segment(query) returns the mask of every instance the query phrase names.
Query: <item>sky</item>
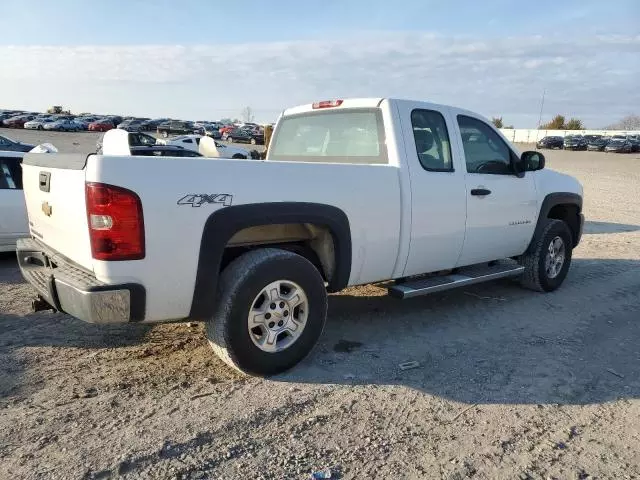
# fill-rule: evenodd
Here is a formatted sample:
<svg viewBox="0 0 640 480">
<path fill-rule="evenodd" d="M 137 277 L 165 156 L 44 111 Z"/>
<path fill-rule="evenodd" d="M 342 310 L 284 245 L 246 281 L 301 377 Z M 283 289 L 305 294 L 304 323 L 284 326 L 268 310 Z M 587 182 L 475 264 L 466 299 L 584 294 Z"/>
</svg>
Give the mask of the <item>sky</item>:
<svg viewBox="0 0 640 480">
<path fill-rule="evenodd" d="M 581 118 L 587 127 L 600 128 L 632 113 L 640 114 L 640 0 L 579 1 L 457 0 L 251 0 L 221 2 L 212 0 L 110 0 L 98 3 L 81 0 L 2 0 L 0 15 L 0 107 L 42 111 L 55 103 L 75 111 L 205 120 L 241 116 L 244 107 L 251 107 L 257 121 L 272 122 L 285 107 L 326 99 L 356 97 L 399 97 L 453 105 L 476 111 L 488 117 L 501 116 L 506 124 L 528 129 L 537 127 L 544 92 L 543 122 L 558 114 Z"/>
</svg>

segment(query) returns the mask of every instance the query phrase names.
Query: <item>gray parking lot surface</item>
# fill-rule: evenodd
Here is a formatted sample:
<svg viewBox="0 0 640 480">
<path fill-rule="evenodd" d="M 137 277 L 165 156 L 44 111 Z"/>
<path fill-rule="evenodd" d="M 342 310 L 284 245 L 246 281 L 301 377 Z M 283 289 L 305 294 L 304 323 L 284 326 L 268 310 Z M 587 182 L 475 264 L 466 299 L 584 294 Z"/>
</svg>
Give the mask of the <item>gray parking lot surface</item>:
<svg viewBox="0 0 640 480">
<path fill-rule="evenodd" d="M 391 298 L 378 286 L 355 287 L 330 297 L 328 324 L 315 352 L 291 372 L 271 379 L 240 378 L 211 353 L 200 324 L 93 326 L 59 313 L 29 313 L 33 289 L 22 281 L 13 255 L 0 256 L 0 478 L 310 478 L 310 473 L 329 468 L 333 478 L 564 479 L 640 478 L 640 154 L 546 151 L 548 167 L 576 176 L 585 185 L 585 232 L 564 286 L 549 295 L 522 290 L 512 281 L 502 281 L 402 302 Z M 35 143 L 50 141 L 65 151 L 86 151 L 94 146 L 98 135 L 12 131 L 8 135 Z M 403 362 L 417 362 L 416 368 L 400 369 Z"/>
</svg>

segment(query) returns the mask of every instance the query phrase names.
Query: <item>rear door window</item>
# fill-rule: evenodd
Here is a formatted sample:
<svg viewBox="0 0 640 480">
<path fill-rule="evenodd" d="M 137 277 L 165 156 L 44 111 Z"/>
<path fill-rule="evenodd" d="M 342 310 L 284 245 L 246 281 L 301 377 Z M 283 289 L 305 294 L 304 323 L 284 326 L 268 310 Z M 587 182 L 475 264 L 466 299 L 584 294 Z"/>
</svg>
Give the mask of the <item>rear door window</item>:
<svg viewBox="0 0 640 480">
<path fill-rule="evenodd" d="M 418 159 L 425 170 L 432 171 L 448 172 L 453 171 L 452 157 L 449 137 L 444 117 L 437 111 L 421 109 L 412 110 L 411 116 L 411 120 Z"/>
</svg>

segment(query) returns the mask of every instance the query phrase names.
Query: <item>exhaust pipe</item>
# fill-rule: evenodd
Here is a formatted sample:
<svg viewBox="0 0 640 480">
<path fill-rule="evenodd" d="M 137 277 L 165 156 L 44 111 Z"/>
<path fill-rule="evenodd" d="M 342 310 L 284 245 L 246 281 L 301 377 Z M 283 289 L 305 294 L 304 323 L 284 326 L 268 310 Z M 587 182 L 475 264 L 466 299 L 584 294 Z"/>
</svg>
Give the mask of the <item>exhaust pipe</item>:
<svg viewBox="0 0 640 480">
<path fill-rule="evenodd" d="M 46 301 L 42 296 L 38 295 L 31 303 L 31 306 L 33 313 L 41 311 L 51 310 L 54 312 L 58 311 Z"/>
</svg>

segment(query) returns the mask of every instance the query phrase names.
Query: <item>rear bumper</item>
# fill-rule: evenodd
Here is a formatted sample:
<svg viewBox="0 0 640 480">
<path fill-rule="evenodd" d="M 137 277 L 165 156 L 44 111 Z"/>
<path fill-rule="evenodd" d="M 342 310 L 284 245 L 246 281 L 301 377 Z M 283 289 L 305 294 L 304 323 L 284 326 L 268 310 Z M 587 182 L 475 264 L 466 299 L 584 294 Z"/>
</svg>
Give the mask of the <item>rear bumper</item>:
<svg viewBox="0 0 640 480">
<path fill-rule="evenodd" d="M 144 287 L 138 284 L 108 285 L 98 280 L 93 274 L 53 251 L 37 240 L 29 238 L 18 239 L 16 249 L 19 266 L 23 276 L 52 307 L 89 323 L 108 324 L 134 322 L 144 320 L 146 293 Z"/>
</svg>

